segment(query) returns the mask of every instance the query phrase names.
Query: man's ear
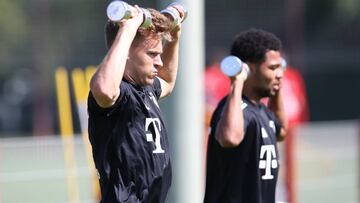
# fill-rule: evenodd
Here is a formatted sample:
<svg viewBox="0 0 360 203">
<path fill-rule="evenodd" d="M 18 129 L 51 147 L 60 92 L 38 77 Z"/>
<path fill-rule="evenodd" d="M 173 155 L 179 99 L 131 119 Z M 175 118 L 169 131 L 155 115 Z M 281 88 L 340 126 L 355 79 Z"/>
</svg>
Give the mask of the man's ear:
<svg viewBox="0 0 360 203">
<path fill-rule="evenodd" d="M 255 73 L 256 71 L 256 64 L 251 62 L 244 62 L 249 66 L 250 72 L 251 73 Z"/>
</svg>

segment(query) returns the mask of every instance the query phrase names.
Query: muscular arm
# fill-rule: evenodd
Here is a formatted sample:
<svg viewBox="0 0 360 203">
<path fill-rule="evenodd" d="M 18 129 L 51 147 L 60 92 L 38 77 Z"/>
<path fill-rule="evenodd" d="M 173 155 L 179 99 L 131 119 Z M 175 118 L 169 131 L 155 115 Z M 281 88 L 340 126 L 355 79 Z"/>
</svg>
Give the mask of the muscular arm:
<svg viewBox="0 0 360 203">
<path fill-rule="evenodd" d="M 137 30 L 141 23 L 143 18 L 142 12 L 136 5 L 135 7 L 139 15 L 135 12 L 133 17 L 128 20 L 120 22 L 120 26 L 119 30 L 111 47 L 102 62 L 99 66 L 90 83 L 90 88 L 93 95 L 98 105 L 104 108 L 112 106 L 116 101 L 120 94 L 120 90 L 119 87 L 123 76 L 128 55 L 130 47 L 136 34 Z"/>
<path fill-rule="evenodd" d="M 275 115 L 278 119 L 282 127 L 281 126 L 280 134 L 278 138 L 278 141 L 281 141 L 285 139 L 287 133 L 288 125 L 287 118 L 285 113 L 284 104 L 283 106 L 282 92 L 280 89 L 275 96 L 269 98 L 268 107 L 271 111 L 273 111 Z"/>
<path fill-rule="evenodd" d="M 177 77 L 178 63 L 179 47 L 179 43 L 181 31 L 181 25 L 177 25 L 179 26 L 175 27 L 171 34 L 173 38 L 172 41 L 168 42 L 165 44 L 162 56 L 161 55 L 163 62 L 163 66 L 159 71 L 159 76 L 161 84 L 162 92 L 160 96 L 160 98 L 162 98 L 168 96 L 172 91 L 175 85 L 176 77 Z"/>
<path fill-rule="evenodd" d="M 241 107 L 242 101 L 242 92 L 244 81 L 244 79 L 240 77 L 233 79 L 232 83 L 231 90 L 228 96 L 223 112 L 216 129 L 215 136 L 216 139 L 222 147 L 229 148 L 238 146 L 242 141 L 244 137 L 244 121 L 243 112 Z"/>
</svg>

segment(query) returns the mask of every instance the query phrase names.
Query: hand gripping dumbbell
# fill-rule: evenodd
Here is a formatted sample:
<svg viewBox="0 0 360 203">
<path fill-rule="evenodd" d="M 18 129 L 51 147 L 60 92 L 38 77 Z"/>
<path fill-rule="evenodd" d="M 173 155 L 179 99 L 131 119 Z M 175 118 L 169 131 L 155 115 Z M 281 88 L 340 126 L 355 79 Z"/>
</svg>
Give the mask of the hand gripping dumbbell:
<svg viewBox="0 0 360 203">
<path fill-rule="evenodd" d="M 173 27 L 174 27 L 181 23 L 186 19 L 188 12 L 185 7 L 181 4 L 177 2 L 174 2 L 172 3 L 165 8 L 167 9 L 162 10 L 161 13 L 170 17 L 173 23 Z"/>
<path fill-rule="evenodd" d="M 238 57 L 230 55 L 230 56 L 225 57 L 221 62 L 220 65 L 220 67 L 223 73 L 229 77 L 233 77 L 242 72 L 243 70 L 246 71 L 248 77 L 250 73 L 250 70 L 247 64 L 242 62 Z"/>
<path fill-rule="evenodd" d="M 110 20 L 114 22 L 118 22 L 122 20 L 123 19 L 129 19 L 131 15 L 131 11 L 133 8 L 132 6 L 123 1 L 118 0 L 114 0 L 108 5 L 107 10 L 107 16 Z M 145 28 L 149 27 L 152 23 L 152 18 L 150 13 L 147 9 L 141 8 L 143 12 L 144 16 L 144 18 L 143 22 L 140 27 Z"/>
</svg>

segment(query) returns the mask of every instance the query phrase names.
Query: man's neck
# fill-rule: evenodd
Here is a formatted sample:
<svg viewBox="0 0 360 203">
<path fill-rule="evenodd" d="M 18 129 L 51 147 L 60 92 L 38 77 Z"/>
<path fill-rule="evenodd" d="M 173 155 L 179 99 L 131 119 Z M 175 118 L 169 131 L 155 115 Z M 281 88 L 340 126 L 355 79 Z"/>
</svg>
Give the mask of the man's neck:
<svg viewBox="0 0 360 203">
<path fill-rule="evenodd" d="M 137 85 L 137 83 L 136 83 L 134 78 L 129 75 L 131 74 L 129 74 L 126 72 L 125 71 L 123 78 L 124 79 L 128 82 L 134 85 Z"/>
<path fill-rule="evenodd" d="M 255 104 L 259 104 L 261 99 L 262 98 L 258 95 L 256 93 L 253 88 L 254 87 L 248 86 L 245 85 L 243 91 L 243 95 L 247 97 L 247 99 L 251 101 L 251 102 Z"/>
</svg>

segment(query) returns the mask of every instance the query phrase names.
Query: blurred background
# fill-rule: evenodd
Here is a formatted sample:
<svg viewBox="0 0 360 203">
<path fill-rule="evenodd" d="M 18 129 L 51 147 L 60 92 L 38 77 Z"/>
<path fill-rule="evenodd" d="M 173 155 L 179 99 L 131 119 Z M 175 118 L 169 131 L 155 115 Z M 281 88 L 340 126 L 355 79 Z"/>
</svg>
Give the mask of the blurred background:
<svg viewBox="0 0 360 203">
<path fill-rule="evenodd" d="M 219 97 L 226 93 L 227 88 L 222 75 L 215 72 L 205 73 L 213 68 L 218 69 L 217 65 L 223 57 L 227 55 L 233 39 L 238 32 L 252 27 L 264 29 L 277 35 L 283 41 L 284 55 L 290 70 L 294 70 L 301 90 L 296 90 L 297 97 L 289 99 L 288 109 L 300 108 L 301 113 L 295 119 L 290 140 L 280 146 L 283 152 L 283 174 L 279 182 L 278 197 L 279 202 L 360 202 L 359 179 L 360 93 L 360 1 L 356 0 L 272 0 L 229 0 L 225 1 L 209 0 L 198 2 L 183 1 L 190 13 L 184 25 L 185 38 L 192 38 L 187 33 L 196 32 L 200 37 L 198 59 L 184 58 L 186 50 L 192 50 L 198 43 L 182 43 L 181 60 L 201 60 L 195 67 L 187 67 L 194 70 L 194 77 L 199 79 L 195 83 L 179 78 L 179 83 L 202 84 L 202 94 L 194 100 L 200 100 L 203 114 L 196 125 L 205 127 L 203 131 L 196 131 L 193 136 L 206 140 L 207 123 Z M 96 197 L 89 158 L 89 152 L 83 123 L 86 118 L 83 103 L 87 94 L 78 97 L 75 88 L 78 80 L 71 77 L 76 69 L 85 72 L 84 80 L 101 61 L 106 53 L 103 30 L 107 19 L 105 13 L 109 1 L 89 0 L 0 0 L 0 203 L 17 202 L 95 202 Z M 181 120 L 174 115 L 180 97 L 176 95 L 183 90 L 181 84 L 175 91 L 175 96 L 161 103 L 168 121 L 168 129 L 175 129 Z M 128 0 L 128 4 L 163 9 L 171 1 L 149 0 Z M 62 136 L 61 122 L 71 122 L 70 131 L 74 136 Z M 178 202 L 176 195 L 171 195 L 169 202 Z M 189 25 L 195 21 L 201 26 L 195 29 Z M 180 66 L 180 78 L 187 69 Z M 300 107 L 293 106 L 298 100 Z"/>
</svg>

